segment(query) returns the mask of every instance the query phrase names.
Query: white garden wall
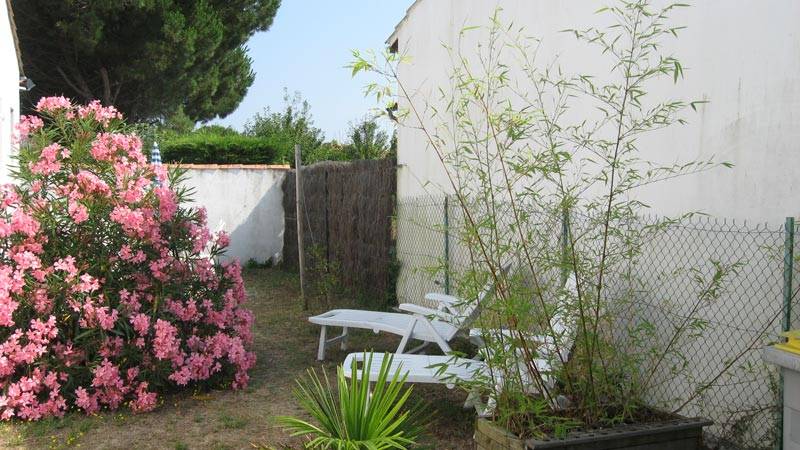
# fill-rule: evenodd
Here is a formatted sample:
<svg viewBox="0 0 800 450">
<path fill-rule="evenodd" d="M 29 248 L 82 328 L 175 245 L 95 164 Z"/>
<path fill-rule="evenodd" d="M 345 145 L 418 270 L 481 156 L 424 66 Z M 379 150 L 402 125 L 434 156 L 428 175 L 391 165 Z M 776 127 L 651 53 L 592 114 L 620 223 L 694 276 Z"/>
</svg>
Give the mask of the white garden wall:
<svg viewBox="0 0 800 450">
<path fill-rule="evenodd" d="M 209 227 L 214 232 L 222 228 L 231 235 L 231 243 L 226 256 L 238 258 L 243 264 L 252 259 L 260 263 L 268 262 L 276 263 L 281 259 L 283 244 L 284 220 L 282 183 L 289 166 L 239 165 L 183 165 L 187 170 L 188 179 L 186 185 L 195 189 L 193 197 L 196 206 L 204 206 L 207 210 Z"/>
</svg>

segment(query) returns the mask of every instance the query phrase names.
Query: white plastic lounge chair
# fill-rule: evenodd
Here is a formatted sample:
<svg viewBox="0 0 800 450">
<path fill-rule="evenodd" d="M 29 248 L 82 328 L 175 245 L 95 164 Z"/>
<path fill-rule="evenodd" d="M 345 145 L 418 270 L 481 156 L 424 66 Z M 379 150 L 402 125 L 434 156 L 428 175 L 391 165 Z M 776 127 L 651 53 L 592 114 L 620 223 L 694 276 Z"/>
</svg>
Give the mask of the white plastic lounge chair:
<svg viewBox="0 0 800 450">
<path fill-rule="evenodd" d="M 480 376 L 490 376 L 487 363 L 475 359 L 457 358 L 450 356 L 410 355 L 394 355 L 390 369 L 391 373 L 400 370 L 406 375 L 406 382 L 419 383 L 444 384 L 451 390 L 459 381 L 471 381 Z M 528 339 L 542 344 L 538 349 L 542 357 L 533 361 L 538 371 L 543 374 L 553 371 L 551 362 L 556 357 L 556 349 L 564 362 L 568 359 L 571 346 L 571 340 L 574 336 L 574 326 L 569 326 L 567 319 L 560 309 L 551 319 L 551 326 L 554 333 L 560 336 L 559 343 L 561 348 L 557 349 L 552 336 L 529 336 Z M 493 413 L 496 402 L 491 397 L 484 406 L 476 393 L 470 393 L 464 407 L 474 406 L 480 416 L 487 416 Z M 502 334 L 508 337 L 514 336 L 509 330 L 488 330 L 472 329 L 469 334 L 471 340 L 483 348 L 479 353 L 485 353 L 484 335 Z M 369 369 L 370 379 L 376 379 L 383 360 L 390 355 L 383 353 L 372 353 L 372 364 Z M 348 369 L 353 364 L 363 365 L 365 353 L 350 353 L 342 365 Z M 533 380 L 527 369 L 522 367 L 523 383 L 530 384 L 530 391 L 536 391 Z M 569 276 L 564 286 L 565 290 L 575 293 L 576 288 L 574 278 Z M 494 377 L 498 390 L 503 383 L 502 374 L 495 373 Z M 551 387 L 555 381 L 545 374 L 545 382 Z M 345 371 L 346 376 L 350 377 L 350 371 Z M 549 401 L 556 402 L 556 398 Z"/>
<path fill-rule="evenodd" d="M 317 359 L 321 361 L 325 358 L 326 345 L 340 341 L 342 351 L 346 349 L 349 328 L 369 329 L 376 333 L 383 331 L 401 336 L 401 341 L 395 353 L 415 353 L 431 343 L 437 344 L 444 353 L 450 353 L 451 349 L 448 343 L 462 330 L 466 331 L 479 313 L 481 304 L 494 290 L 494 283 L 490 280 L 473 301 L 466 301 L 450 295 L 431 293 L 425 294 L 425 299 L 436 304 L 435 309 L 405 302 L 397 307 L 405 313 L 398 313 L 351 309 L 336 309 L 316 316 L 308 317 L 310 322 L 321 326 Z M 327 327 L 342 327 L 342 334 L 332 338 L 327 337 Z M 407 343 L 413 339 L 424 342 L 418 346 L 406 351 Z M 504 272 L 508 271 L 510 264 L 501 267 Z"/>
<path fill-rule="evenodd" d="M 442 355 L 392 354 L 379 352 L 372 354 L 372 364 L 368 369 L 370 380 L 377 379 L 384 358 L 393 357 L 388 373 L 394 373 L 399 370 L 406 376 L 406 382 L 413 383 L 444 384 L 449 389 L 453 389 L 457 383 L 472 381 L 481 377 L 491 378 L 488 365 L 480 360 Z M 492 414 L 496 405 L 495 399 L 490 397 L 486 403 L 482 402 L 477 392 L 470 392 L 464 404 L 465 408 L 475 408 L 479 416 L 488 416 Z M 369 354 L 361 352 L 348 354 L 342 366 L 349 369 L 354 364 L 360 369 L 356 371 L 357 377 L 361 375 L 361 368 Z M 543 374 L 552 369 L 549 360 L 544 358 L 534 360 L 537 370 Z M 493 379 L 498 392 L 503 383 L 503 375 L 495 373 Z M 345 376 L 350 377 L 351 371 L 345 370 Z M 532 382 L 527 375 L 528 382 Z"/>
<path fill-rule="evenodd" d="M 392 374 L 399 370 L 406 375 L 406 382 L 415 383 L 444 384 L 451 390 L 458 382 L 472 380 L 478 377 L 487 375 L 488 366 L 482 361 L 472 359 L 438 355 L 399 354 L 392 355 L 387 353 L 372 353 L 372 363 L 368 371 L 370 381 L 377 379 L 384 358 L 394 357 L 388 371 Z M 490 415 L 494 408 L 494 401 L 489 398 L 488 406 L 484 405 L 477 394 L 471 392 L 464 405 L 465 408 L 474 407 L 480 416 Z M 365 353 L 351 353 L 346 358 L 342 366 L 349 369 L 354 363 L 358 369 L 356 373 L 358 377 L 362 375 L 361 368 L 369 355 Z M 352 374 L 350 370 L 345 370 L 345 376 L 349 378 Z"/>
<path fill-rule="evenodd" d="M 407 373 L 406 383 L 430 383 L 445 384 L 449 388 L 453 388 L 458 381 L 470 380 L 486 371 L 486 364 L 482 361 L 472 359 L 438 355 L 393 354 L 385 353 L 374 353 L 372 357 L 372 364 L 369 369 L 369 375 L 371 380 L 377 379 L 384 358 L 393 357 L 390 373 L 395 373 L 399 367 Z M 369 353 L 350 353 L 342 364 L 346 369 L 355 364 L 360 368 L 365 361 L 365 357 L 369 358 Z M 352 374 L 346 370 L 345 373 L 348 377 Z"/>
</svg>

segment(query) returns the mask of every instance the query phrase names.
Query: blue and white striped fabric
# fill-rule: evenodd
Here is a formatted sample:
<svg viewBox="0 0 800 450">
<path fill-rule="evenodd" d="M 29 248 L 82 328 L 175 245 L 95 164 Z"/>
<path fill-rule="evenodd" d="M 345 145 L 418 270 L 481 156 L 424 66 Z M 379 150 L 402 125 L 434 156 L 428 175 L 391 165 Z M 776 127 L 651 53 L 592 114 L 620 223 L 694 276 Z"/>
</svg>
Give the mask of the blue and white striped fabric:
<svg viewBox="0 0 800 450">
<path fill-rule="evenodd" d="M 161 160 L 161 156 L 158 144 L 159 143 L 155 142 L 151 153 L 151 164 L 155 166 L 161 165 L 162 161 Z"/>
<path fill-rule="evenodd" d="M 155 167 L 162 165 L 160 150 L 157 142 L 154 142 L 153 147 L 151 153 L 151 159 L 150 164 Z M 160 181 L 156 178 L 153 185 L 157 187 L 160 186 Z"/>
</svg>

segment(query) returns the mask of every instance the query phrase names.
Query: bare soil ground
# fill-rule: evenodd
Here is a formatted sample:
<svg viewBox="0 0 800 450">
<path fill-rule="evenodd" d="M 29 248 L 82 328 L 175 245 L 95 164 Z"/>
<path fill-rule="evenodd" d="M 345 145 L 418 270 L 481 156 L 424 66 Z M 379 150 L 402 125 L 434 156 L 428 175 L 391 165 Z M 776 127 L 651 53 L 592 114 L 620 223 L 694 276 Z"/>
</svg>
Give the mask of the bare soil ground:
<svg viewBox="0 0 800 450">
<path fill-rule="evenodd" d="M 0 448 L 65 448 L 142 449 L 203 449 L 302 448 L 302 440 L 289 436 L 276 425 L 274 418 L 280 415 L 301 415 L 291 393 L 295 380 L 311 367 L 325 367 L 331 375 L 346 354 L 336 348 L 329 349 L 327 362 L 323 364 L 315 360 L 319 328 L 307 323 L 306 316 L 328 309 L 320 300 L 312 301 L 311 312 L 304 312 L 299 298 L 299 284 L 297 275 L 274 269 L 259 268 L 245 271 L 245 281 L 249 296 L 249 305 L 256 315 L 254 334 L 258 361 L 251 373 L 251 384 L 245 391 L 227 391 L 197 392 L 166 398 L 155 412 L 136 415 L 127 410 L 108 412 L 88 417 L 78 412 L 71 412 L 62 419 L 53 419 L 30 423 L 16 421 L 0 425 Z M 429 427 L 428 445 L 437 449 L 469 449 L 474 447 L 472 440 L 474 411 L 462 410 L 465 393 L 439 386 L 415 385 L 413 396 L 428 402 L 435 411 Z M 397 337 L 355 331 L 350 340 L 351 350 L 372 349 L 379 351 L 392 351 L 400 341 Z M 337 306 L 348 305 L 348 299 L 338 299 Z"/>
</svg>

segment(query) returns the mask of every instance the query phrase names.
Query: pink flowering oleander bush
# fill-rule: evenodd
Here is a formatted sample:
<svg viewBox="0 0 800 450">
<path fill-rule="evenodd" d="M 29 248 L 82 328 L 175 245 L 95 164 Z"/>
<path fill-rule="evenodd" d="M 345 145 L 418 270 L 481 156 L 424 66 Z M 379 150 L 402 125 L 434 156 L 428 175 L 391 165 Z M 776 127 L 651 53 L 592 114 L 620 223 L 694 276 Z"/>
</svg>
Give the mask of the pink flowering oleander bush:
<svg viewBox="0 0 800 450">
<path fill-rule="evenodd" d="M 189 192 L 180 186 L 182 173 L 148 165 L 139 137 L 127 132 L 120 113 L 97 102 L 77 107 L 63 97 L 43 98 L 36 107 L 39 116 L 23 116 L 17 128 L 20 153 L 15 175 L 19 184 L 0 186 L 0 396 L 0 417 L 32 420 L 61 415 L 73 406 L 89 413 L 126 405 L 136 412 L 152 410 L 157 404 L 159 394 L 191 385 L 245 387 L 256 356 L 251 351 L 253 314 L 243 307 L 245 295 L 238 263 L 214 263 L 229 242 L 225 234 L 212 235 L 206 226 L 204 210 L 183 207 Z"/>
</svg>

